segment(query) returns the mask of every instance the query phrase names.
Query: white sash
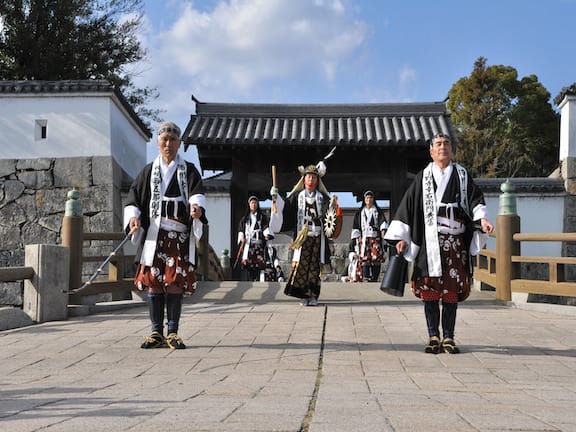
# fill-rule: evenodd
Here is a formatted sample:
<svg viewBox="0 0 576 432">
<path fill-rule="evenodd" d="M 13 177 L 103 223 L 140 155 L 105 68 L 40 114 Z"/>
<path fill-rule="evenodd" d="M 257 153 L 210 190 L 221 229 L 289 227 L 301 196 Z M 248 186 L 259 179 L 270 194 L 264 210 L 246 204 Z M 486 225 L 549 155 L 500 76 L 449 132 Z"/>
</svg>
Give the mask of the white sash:
<svg viewBox="0 0 576 432">
<path fill-rule="evenodd" d="M 373 230 L 370 224 L 370 220 L 373 218 L 377 224 L 378 220 L 378 214 L 375 206 L 368 209 L 367 207 L 363 207 L 361 211 L 361 222 L 362 238 L 360 254 L 362 257 L 365 254 L 366 240 L 367 237 L 377 237 L 376 233 Z"/>
<path fill-rule="evenodd" d="M 246 244 L 243 250 L 242 259 L 247 260 L 249 251 L 249 245 L 257 243 L 258 237 L 258 233 L 261 232 L 261 229 L 255 229 L 256 225 L 258 222 L 257 215 L 250 214 L 248 220 L 245 225 L 245 238 Z"/>
<path fill-rule="evenodd" d="M 153 263 L 154 255 L 156 249 L 158 234 L 161 224 L 161 210 L 162 200 L 165 190 L 171 179 L 162 179 L 160 161 L 161 157 L 160 155 L 153 161 L 150 181 L 151 197 L 149 205 L 150 222 L 143 248 L 140 263 L 150 267 Z M 176 169 L 176 173 L 181 195 L 188 204 L 188 191 L 186 163 L 178 154 L 175 159 Z M 191 263 L 195 265 L 195 253 L 196 249 L 194 236 L 191 235 L 189 242 L 189 258 Z M 195 219 L 193 225 L 194 235 L 198 231 Z"/>
<path fill-rule="evenodd" d="M 437 217 L 439 198 L 438 199 L 434 190 L 434 184 L 432 170 L 433 163 L 430 163 L 424 170 L 422 182 L 422 189 L 425 232 L 425 237 L 427 256 L 428 271 L 430 277 L 442 277 L 442 272 L 440 249 L 438 235 L 438 224 Z M 465 212 L 468 213 L 467 190 L 467 173 L 465 169 L 454 162 L 453 166 L 457 169 L 460 185 L 461 205 Z M 442 186 L 445 191 L 447 182 Z"/>
</svg>

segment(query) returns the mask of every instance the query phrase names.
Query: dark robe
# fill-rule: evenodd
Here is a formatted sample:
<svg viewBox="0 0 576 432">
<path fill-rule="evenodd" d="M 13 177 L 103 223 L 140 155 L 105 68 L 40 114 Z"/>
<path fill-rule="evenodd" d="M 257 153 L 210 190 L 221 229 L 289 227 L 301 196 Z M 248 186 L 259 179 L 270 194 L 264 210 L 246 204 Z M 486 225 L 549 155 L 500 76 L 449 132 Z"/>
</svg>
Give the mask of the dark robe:
<svg viewBox="0 0 576 432">
<path fill-rule="evenodd" d="M 242 251 L 241 259 L 243 264 L 243 268 L 248 271 L 248 280 L 255 281 L 259 280 L 261 270 L 265 269 L 266 265 L 266 241 L 264 231 L 267 230 L 269 223 L 268 217 L 258 208 L 255 215 L 256 219 L 254 226 L 252 230 L 257 232 L 256 237 L 247 229 L 247 225 L 251 225 L 251 213 L 249 210 L 241 219 L 238 226 L 238 231 L 243 233 L 245 241 Z M 244 264 L 244 257 L 246 257 L 246 261 Z"/>
<path fill-rule="evenodd" d="M 259 208 L 256 213 L 256 222 L 253 230 L 260 230 L 261 240 L 264 240 L 264 231 L 268 228 L 269 220 L 267 216 Z M 246 230 L 246 225 L 251 223 L 251 212 L 247 212 L 241 219 L 238 225 L 238 231 L 243 233 L 247 243 L 250 239 Z"/>
<path fill-rule="evenodd" d="M 387 231 L 385 239 L 392 243 L 395 243 L 397 231 L 394 221 L 398 221 L 410 227 L 411 239 L 414 244 L 421 247 L 414 261 L 412 281 L 429 275 L 428 267 L 423 204 L 423 189 L 422 185 L 424 170 L 418 173 L 413 182 L 407 190 L 394 216 L 393 221 Z M 469 250 L 475 223 L 472 219 L 472 211 L 479 205 L 485 205 L 483 193 L 476 185 L 470 175 L 467 175 L 467 209 L 458 208 L 455 217 L 466 221 L 465 244 L 466 250 Z M 461 203 L 460 180 L 456 167 L 453 167 L 452 173 L 441 202 L 446 203 Z M 469 259 L 466 267 L 472 276 L 472 264 Z M 434 181 L 434 191 L 437 187 Z"/>
<path fill-rule="evenodd" d="M 141 226 L 146 231 L 150 225 L 149 203 L 151 199 L 150 179 L 152 170 L 152 162 L 144 167 L 133 182 L 130 189 L 125 206 L 136 206 L 141 212 Z M 189 197 L 196 194 L 204 194 L 201 176 L 194 164 L 186 161 L 188 191 Z M 165 194 L 167 196 L 179 196 L 180 192 L 176 177 L 177 170 L 172 178 Z M 185 214 L 187 225 L 190 222 L 189 217 L 190 212 L 189 203 L 185 203 Z M 201 221 L 205 224 L 204 217 Z M 126 227 L 127 231 L 130 228 Z"/>
<path fill-rule="evenodd" d="M 381 228 L 382 223 L 387 222 L 384 211 L 375 205 L 377 211 L 378 217 L 375 221 L 373 217 L 369 222 L 370 226 L 377 232 L 381 232 L 380 226 Z M 362 218 L 361 213 L 365 206 L 363 206 L 356 211 L 353 222 L 353 229 L 358 229 L 362 234 Z"/>
</svg>

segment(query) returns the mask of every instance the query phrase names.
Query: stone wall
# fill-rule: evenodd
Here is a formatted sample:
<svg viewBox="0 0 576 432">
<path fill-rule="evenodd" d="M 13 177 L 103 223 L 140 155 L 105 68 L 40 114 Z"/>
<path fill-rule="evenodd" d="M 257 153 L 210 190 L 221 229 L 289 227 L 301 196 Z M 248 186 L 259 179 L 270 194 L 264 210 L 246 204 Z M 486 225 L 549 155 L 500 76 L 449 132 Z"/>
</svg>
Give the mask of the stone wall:
<svg viewBox="0 0 576 432">
<path fill-rule="evenodd" d="M 80 191 L 84 217 L 84 231 L 99 232 L 119 231 L 121 229 L 122 189 L 123 172 L 111 157 L 76 157 L 78 158 L 0 159 L 0 250 L 0 267 L 24 266 L 24 246 L 28 244 L 61 244 L 61 228 L 68 192 L 74 187 Z M 0 305 L 22 305 L 23 282 L 0 283 Z M 100 254 L 100 248 L 107 253 L 110 246 L 101 243 L 89 248 L 87 253 Z"/>
</svg>

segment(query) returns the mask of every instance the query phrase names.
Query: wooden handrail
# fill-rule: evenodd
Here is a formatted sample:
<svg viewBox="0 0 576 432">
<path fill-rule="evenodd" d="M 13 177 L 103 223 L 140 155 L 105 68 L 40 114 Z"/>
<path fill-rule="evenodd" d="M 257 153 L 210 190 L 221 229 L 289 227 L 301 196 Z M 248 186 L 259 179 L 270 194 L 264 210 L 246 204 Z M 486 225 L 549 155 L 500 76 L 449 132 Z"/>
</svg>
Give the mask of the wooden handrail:
<svg viewBox="0 0 576 432">
<path fill-rule="evenodd" d="M 523 233 L 510 231 L 508 219 L 500 219 L 502 223 L 496 233 L 496 249 L 500 245 L 513 245 L 499 251 L 488 249 L 481 250 L 475 261 L 474 278 L 496 288 L 496 296 L 499 300 L 510 301 L 512 292 L 555 295 L 564 296 L 576 296 L 576 281 L 565 281 L 565 274 L 566 266 L 576 266 L 576 257 L 558 256 L 553 257 L 545 256 L 525 256 L 519 255 L 520 249 L 520 242 L 524 241 L 555 242 L 569 242 L 576 241 L 576 233 Z M 519 267 L 521 263 L 540 263 L 548 267 L 548 280 L 522 279 Z M 504 238 L 497 238 L 505 234 L 512 243 L 508 243 Z M 504 267 L 509 274 L 499 274 Z"/>
<path fill-rule="evenodd" d="M 576 241 L 576 233 L 517 233 L 513 235 L 513 240 L 518 241 Z"/>
<path fill-rule="evenodd" d="M 83 240 L 100 240 L 104 241 L 109 240 L 122 240 L 126 237 L 126 233 L 120 232 L 83 232 Z"/>
<path fill-rule="evenodd" d="M 533 263 L 540 263 L 559 264 L 563 264 L 576 265 L 576 257 L 555 257 L 533 256 L 511 256 L 512 262 L 522 263 L 520 262 Z"/>
<path fill-rule="evenodd" d="M 31 267 L 27 267 L 22 266 L 18 267 L 0 267 L 0 282 L 12 282 L 24 280 L 31 280 L 34 276 L 34 269 Z"/>
</svg>

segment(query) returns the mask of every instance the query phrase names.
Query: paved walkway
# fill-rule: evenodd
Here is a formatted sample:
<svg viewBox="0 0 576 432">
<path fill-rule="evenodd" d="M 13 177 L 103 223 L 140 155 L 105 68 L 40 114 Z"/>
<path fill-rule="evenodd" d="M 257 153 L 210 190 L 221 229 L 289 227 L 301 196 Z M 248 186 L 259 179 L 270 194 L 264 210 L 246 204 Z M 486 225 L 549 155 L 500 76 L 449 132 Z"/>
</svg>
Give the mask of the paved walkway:
<svg viewBox="0 0 576 432">
<path fill-rule="evenodd" d="M 379 431 L 576 431 L 576 314 L 513 308 L 497 304 L 489 293 L 477 293 L 459 307 L 456 338 L 463 351 L 460 355 L 431 355 L 422 353 L 426 335 L 422 305 L 409 294 L 400 299 L 381 294 L 376 284 L 324 283 L 320 307 L 307 308 L 282 295 L 280 284 L 248 284 L 227 282 L 221 285 L 206 284 L 185 304 L 180 333 L 190 349 L 175 351 L 167 349 L 141 350 L 139 346 L 149 326 L 146 306 L 69 319 L 0 332 L 0 430 L 13 432 L 172 431 L 308 431 L 312 432 Z"/>
</svg>

